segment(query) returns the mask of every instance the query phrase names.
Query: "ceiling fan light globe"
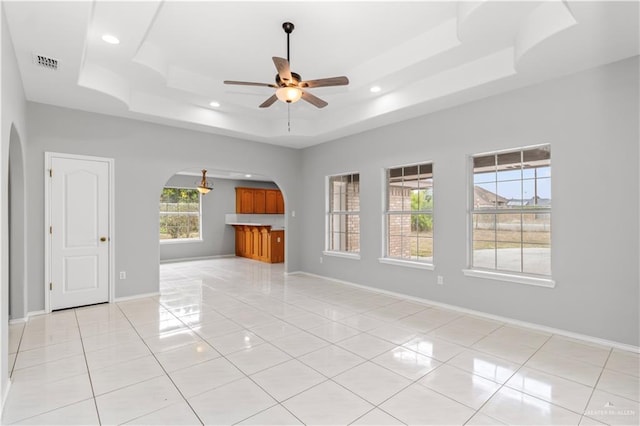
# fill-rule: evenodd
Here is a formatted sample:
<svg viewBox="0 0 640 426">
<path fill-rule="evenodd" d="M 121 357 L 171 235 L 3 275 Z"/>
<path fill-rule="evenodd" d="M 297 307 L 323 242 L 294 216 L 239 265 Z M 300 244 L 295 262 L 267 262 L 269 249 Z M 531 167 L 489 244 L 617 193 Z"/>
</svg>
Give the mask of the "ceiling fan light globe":
<svg viewBox="0 0 640 426">
<path fill-rule="evenodd" d="M 281 87 L 276 90 L 276 95 L 278 99 L 284 102 L 289 103 L 294 103 L 298 101 L 302 96 L 302 92 L 299 88 L 295 87 Z"/>
</svg>

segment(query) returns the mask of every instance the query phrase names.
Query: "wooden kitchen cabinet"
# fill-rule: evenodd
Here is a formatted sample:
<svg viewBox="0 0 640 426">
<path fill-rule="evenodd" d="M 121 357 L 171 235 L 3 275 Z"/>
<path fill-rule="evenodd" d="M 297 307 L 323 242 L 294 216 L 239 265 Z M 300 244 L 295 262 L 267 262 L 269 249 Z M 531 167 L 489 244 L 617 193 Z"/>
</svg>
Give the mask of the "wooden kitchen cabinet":
<svg viewBox="0 0 640 426">
<path fill-rule="evenodd" d="M 235 252 L 236 256 L 244 256 L 245 250 L 245 246 L 244 227 L 240 226 L 234 226 L 235 230 L 235 239 L 236 245 Z"/>
<path fill-rule="evenodd" d="M 254 213 L 254 193 L 252 188 L 246 188 L 236 187 L 236 213 L 246 214 L 250 214 Z"/>
<path fill-rule="evenodd" d="M 266 190 L 262 189 L 253 189 L 253 214 L 264 214 L 266 211 Z"/>
<path fill-rule="evenodd" d="M 279 230 L 275 231 L 270 231 L 270 263 L 279 263 L 284 262 L 284 230 Z"/>
<path fill-rule="evenodd" d="M 277 214 L 277 194 L 281 192 L 277 190 L 265 190 L 265 212 L 268 214 Z"/>
<path fill-rule="evenodd" d="M 268 263 L 279 263 L 284 262 L 284 230 L 278 230 L 272 231 L 270 226 L 233 225 L 235 229 L 236 241 L 236 256 L 244 257 Z"/>
<path fill-rule="evenodd" d="M 285 213 L 284 200 L 283 195 L 281 191 L 277 190 L 276 193 L 276 209 L 275 213 L 278 214 L 283 214 Z"/>
<path fill-rule="evenodd" d="M 274 189 L 236 187 L 236 213 L 243 214 L 285 214 L 285 209 L 283 196 L 280 190 Z"/>
<path fill-rule="evenodd" d="M 244 243 L 242 249 L 242 256 L 245 257 L 251 257 L 251 256 L 253 249 L 253 235 L 251 231 L 251 227 L 247 226 L 246 225 L 243 229 L 244 239 Z"/>
<path fill-rule="evenodd" d="M 260 230 L 260 245 L 258 255 L 257 253 L 258 260 L 265 262 L 271 262 L 270 235 L 270 229 L 266 227 L 262 227 Z"/>
</svg>

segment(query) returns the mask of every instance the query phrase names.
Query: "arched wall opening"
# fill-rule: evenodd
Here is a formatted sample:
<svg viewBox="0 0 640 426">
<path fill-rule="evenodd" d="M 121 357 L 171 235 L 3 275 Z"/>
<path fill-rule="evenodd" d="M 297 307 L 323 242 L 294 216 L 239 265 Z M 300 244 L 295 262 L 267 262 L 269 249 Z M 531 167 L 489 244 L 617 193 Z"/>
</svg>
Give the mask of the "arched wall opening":
<svg viewBox="0 0 640 426">
<path fill-rule="evenodd" d="M 286 214 L 266 214 L 244 215 L 236 213 L 236 187 L 280 190 L 286 201 L 286 193 L 272 178 L 249 172 L 230 172 L 204 166 L 200 168 L 191 168 L 177 171 L 168 178 L 163 188 L 177 189 L 181 188 L 194 190 L 201 179 L 201 169 L 207 169 L 207 178 L 212 184 L 214 190 L 202 196 L 200 205 L 201 219 L 200 239 L 195 228 L 180 233 L 174 229 L 168 229 L 173 225 L 166 216 L 175 217 L 159 208 L 159 263 L 164 263 L 190 260 L 232 256 L 236 256 L 236 229 L 229 223 L 246 222 L 268 224 L 275 230 L 284 230 L 286 226 Z M 165 193 L 168 201 L 177 195 L 175 191 L 169 190 Z M 164 210 L 176 209 L 174 205 L 165 205 Z M 287 258 L 287 250 L 284 250 L 284 263 Z M 186 220 L 182 218 L 182 225 Z"/>
<path fill-rule="evenodd" d="M 25 199 L 25 168 L 21 140 L 16 128 L 12 124 L 10 134 L 8 172 L 8 227 L 9 233 L 8 243 L 9 289 L 8 306 L 9 320 L 21 319 L 27 317 L 26 281 L 26 227 L 25 218 L 26 214 Z"/>
</svg>

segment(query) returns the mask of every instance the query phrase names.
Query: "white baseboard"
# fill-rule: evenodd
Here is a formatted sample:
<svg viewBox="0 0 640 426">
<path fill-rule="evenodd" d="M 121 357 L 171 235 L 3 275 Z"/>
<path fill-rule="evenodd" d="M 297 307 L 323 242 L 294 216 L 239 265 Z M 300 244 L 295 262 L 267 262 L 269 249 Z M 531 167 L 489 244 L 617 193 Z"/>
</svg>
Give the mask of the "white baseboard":
<svg viewBox="0 0 640 426">
<path fill-rule="evenodd" d="M 514 325 L 529 328 L 547 333 L 559 335 L 600 345 L 607 346 L 631 352 L 640 353 L 640 347 L 623 343 L 555 328 L 501 316 L 435 301 L 391 291 L 368 286 L 338 279 L 302 271 L 300 272 L 291 273 L 288 275 L 305 275 L 339 283 L 395 297 L 436 306 L 460 312 Z"/>
<path fill-rule="evenodd" d="M 36 316 L 43 315 L 47 313 L 45 310 L 39 310 L 37 311 L 32 311 L 27 313 L 27 315 L 26 320 L 28 321 L 31 317 Z"/>
<path fill-rule="evenodd" d="M 113 302 L 115 303 L 117 302 L 121 302 L 133 300 L 142 298 L 155 297 L 160 295 L 160 292 L 153 292 L 151 293 L 147 293 L 130 296 L 122 297 L 115 298 Z"/>
<path fill-rule="evenodd" d="M 302 271 L 294 271 L 292 272 L 284 272 L 285 277 L 286 276 L 295 275 L 311 275 L 313 274 L 308 274 Z"/>
<path fill-rule="evenodd" d="M 175 263 L 193 261 L 208 260 L 213 259 L 224 258 L 235 257 L 235 254 L 224 254 L 226 255 L 207 256 L 197 257 L 183 258 L 169 259 L 161 260 L 160 263 L 161 264 Z"/>
<path fill-rule="evenodd" d="M 12 319 L 9 321 L 9 325 L 24 323 L 28 322 L 31 317 L 47 314 L 46 313 L 43 309 L 38 311 L 34 311 L 28 312 L 26 317 L 20 318 Z"/>
</svg>

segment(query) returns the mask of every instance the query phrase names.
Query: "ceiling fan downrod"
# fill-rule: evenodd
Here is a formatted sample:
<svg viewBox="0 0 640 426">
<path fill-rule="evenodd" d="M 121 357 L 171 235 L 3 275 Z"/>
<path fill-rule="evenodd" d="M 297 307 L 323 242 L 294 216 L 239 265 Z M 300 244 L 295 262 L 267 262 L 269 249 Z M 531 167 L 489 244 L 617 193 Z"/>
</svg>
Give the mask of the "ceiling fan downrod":
<svg viewBox="0 0 640 426">
<path fill-rule="evenodd" d="M 293 23 L 289 22 L 283 22 L 282 26 L 284 30 L 287 35 L 287 60 L 290 64 L 290 35 L 294 29 L 295 28 Z"/>
</svg>

